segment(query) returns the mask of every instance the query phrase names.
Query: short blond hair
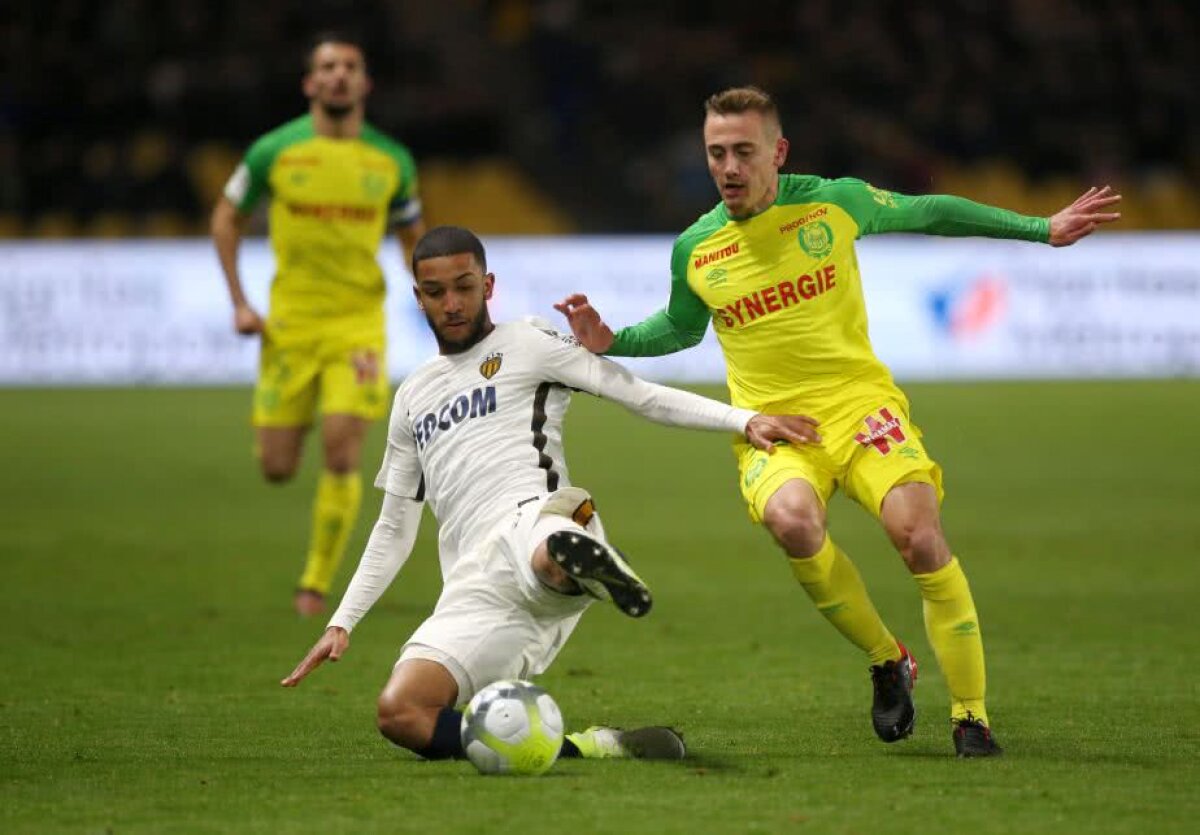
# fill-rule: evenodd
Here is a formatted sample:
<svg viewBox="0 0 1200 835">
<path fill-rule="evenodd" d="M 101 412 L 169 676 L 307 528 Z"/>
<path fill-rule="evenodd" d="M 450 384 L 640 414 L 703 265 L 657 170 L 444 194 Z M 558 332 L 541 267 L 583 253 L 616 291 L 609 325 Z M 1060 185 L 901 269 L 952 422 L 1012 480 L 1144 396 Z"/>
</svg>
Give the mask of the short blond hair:
<svg viewBox="0 0 1200 835">
<path fill-rule="evenodd" d="M 776 124 L 781 125 L 778 110 L 772 97 L 765 91 L 755 86 L 731 87 L 712 95 L 705 101 L 705 114 L 723 116 L 753 111 L 759 113 Z"/>
</svg>

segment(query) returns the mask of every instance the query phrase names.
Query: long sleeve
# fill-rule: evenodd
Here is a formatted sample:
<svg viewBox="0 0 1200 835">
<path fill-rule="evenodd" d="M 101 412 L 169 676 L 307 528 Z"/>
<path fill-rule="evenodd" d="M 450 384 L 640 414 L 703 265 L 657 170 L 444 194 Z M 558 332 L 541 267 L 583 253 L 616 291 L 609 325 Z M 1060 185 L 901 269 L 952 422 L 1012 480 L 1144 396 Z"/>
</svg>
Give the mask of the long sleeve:
<svg viewBox="0 0 1200 835">
<path fill-rule="evenodd" d="M 638 377 L 615 362 L 597 358 L 599 367 L 596 393 L 600 396 L 615 401 L 634 413 L 660 424 L 706 430 L 744 433 L 747 423 L 757 412 L 738 408 L 689 392 L 649 382 Z"/>
<path fill-rule="evenodd" d="M 614 361 L 595 355 L 583 348 L 572 338 L 550 331 L 540 331 L 541 357 L 539 368 L 556 381 L 575 389 L 615 401 L 631 411 L 657 423 L 699 429 L 742 433 L 755 412 L 738 408 L 689 392 L 655 384 L 642 379 Z"/>
<path fill-rule="evenodd" d="M 845 178 L 828 182 L 822 189 L 854 217 L 860 228 L 860 236 L 883 233 L 908 232 L 957 237 L 974 236 L 1005 239 L 1014 239 L 1046 243 L 1049 239 L 1049 218 L 1030 216 L 951 195 L 911 196 L 876 188 L 860 180 Z"/>
<path fill-rule="evenodd" d="M 898 208 L 895 212 L 882 213 L 871 232 L 917 232 L 936 235 L 958 237 L 974 236 L 1044 242 L 1048 241 L 1049 223 L 1047 218 L 1026 216 L 1007 210 L 975 202 L 965 198 L 949 195 L 928 195 L 897 199 Z"/>
<path fill-rule="evenodd" d="M 710 314 L 704 303 L 687 284 L 686 269 L 680 270 L 673 263 L 671 292 L 666 308 L 653 314 L 641 322 L 621 329 L 615 333 L 613 343 L 606 353 L 611 356 L 659 356 L 676 352 L 694 346 L 702 340 L 710 320 Z"/>
<path fill-rule="evenodd" d="M 338 608 L 327 625 L 340 627 L 350 632 L 390 585 L 411 554 L 419 526 L 423 504 L 415 500 L 385 493 L 380 515 L 373 529 L 357 569 Z"/>
</svg>

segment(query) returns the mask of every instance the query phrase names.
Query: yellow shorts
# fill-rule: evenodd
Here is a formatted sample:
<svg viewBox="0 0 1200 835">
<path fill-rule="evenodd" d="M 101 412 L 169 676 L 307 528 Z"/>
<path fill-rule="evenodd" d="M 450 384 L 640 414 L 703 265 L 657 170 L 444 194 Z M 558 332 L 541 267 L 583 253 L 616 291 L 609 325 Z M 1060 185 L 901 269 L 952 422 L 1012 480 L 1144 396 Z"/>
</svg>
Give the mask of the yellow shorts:
<svg viewBox="0 0 1200 835">
<path fill-rule="evenodd" d="M 911 482 L 928 483 L 935 488 L 940 502 L 944 495 L 941 468 L 928 455 L 922 443 L 920 430 L 909 421 L 906 402 L 888 399 L 866 409 L 853 408 L 822 422 L 819 429 L 823 439 L 821 445 L 779 445 L 772 456 L 743 441 L 733 444 L 739 464 L 739 484 L 753 520 L 761 523 L 766 503 L 787 480 L 800 479 L 809 483 L 824 505 L 837 487 L 874 515 L 879 517 L 884 496 L 896 485 Z"/>
<path fill-rule="evenodd" d="M 342 335 L 305 341 L 289 340 L 285 346 L 270 338 L 269 332 L 262 335 L 259 376 L 255 391 L 252 424 L 263 427 L 293 427 L 311 425 L 317 412 L 318 400 L 321 414 L 348 414 L 376 421 L 387 413 L 389 395 L 384 335 L 378 333 L 357 337 Z"/>
</svg>

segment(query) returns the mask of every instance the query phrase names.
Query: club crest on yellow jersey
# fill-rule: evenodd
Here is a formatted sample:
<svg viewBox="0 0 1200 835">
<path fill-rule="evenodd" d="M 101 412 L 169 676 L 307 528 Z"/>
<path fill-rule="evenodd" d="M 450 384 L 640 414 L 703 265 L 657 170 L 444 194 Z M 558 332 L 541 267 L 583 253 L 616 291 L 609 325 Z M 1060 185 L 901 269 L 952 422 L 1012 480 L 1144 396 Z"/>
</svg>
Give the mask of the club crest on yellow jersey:
<svg viewBox="0 0 1200 835">
<path fill-rule="evenodd" d="M 382 198 L 387 190 L 389 185 L 387 177 L 380 173 L 375 171 L 367 171 L 362 174 L 361 181 L 362 190 L 367 199 L 372 200 L 378 200 Z"/>
<path fill-rule="evenodd" d="M 826 256 L 832 251 L 834 238 L 833 232 L 829 224 L 823 221 L 814 221 L 801 227 L 798 233 L 798 240 L 801 247 L 810 257 L 821 258 Z"/>
<path fill-rule="evenodd" d="M 493 352 L 484 359 L 479 367 L 480 374 L 489 380 L 501 369 L 502 359 L 502 354 L 498 352 Z"/>
</svg>

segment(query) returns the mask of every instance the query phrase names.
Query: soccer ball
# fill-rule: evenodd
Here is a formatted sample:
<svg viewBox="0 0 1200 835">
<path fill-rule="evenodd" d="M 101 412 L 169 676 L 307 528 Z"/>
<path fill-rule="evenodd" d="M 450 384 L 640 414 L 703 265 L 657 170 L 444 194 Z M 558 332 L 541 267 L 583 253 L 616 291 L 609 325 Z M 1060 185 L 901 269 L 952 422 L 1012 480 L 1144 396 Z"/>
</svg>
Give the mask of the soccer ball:
<svg viewBox="0 0 1200 835">
<path fill-rule="evenodd" d="M 482 774 L 538 775 L 547 771 L 556 760 L 562 743 L 564 726 L 561 712 L 552 697 L 542 689 L 526 681 L 497 681 L 476 693 L 463 713 L 461 736 L 466 755 Z"/>
</svg>

